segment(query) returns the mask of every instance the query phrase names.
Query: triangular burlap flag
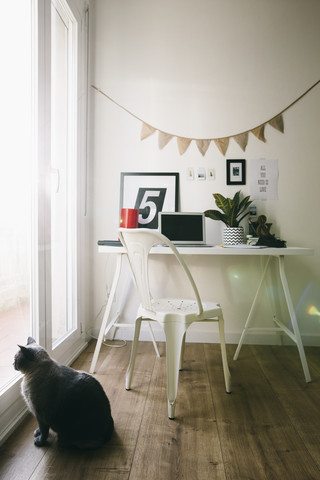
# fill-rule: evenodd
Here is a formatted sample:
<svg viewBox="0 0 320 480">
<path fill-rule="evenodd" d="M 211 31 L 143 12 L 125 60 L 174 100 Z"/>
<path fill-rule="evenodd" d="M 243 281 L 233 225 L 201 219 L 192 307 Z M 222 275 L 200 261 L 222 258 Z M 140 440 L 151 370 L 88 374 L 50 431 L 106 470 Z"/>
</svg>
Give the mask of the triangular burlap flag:
<svg viewBox="0 0 320 480">
<path fill-rule="evenodd" d="M 239 145 L 243 151 L 245 151 L 248 141 L 248 132 L 245 132 L 234 136 L 233 138 Z"/>
<path fill-rule="evenodd" d="M 159 149 L 161 149 L 165 147 L 171 139 L 172 139 L 173 135 L 160 131 L 158 133 L 158 143 Z"/>
<path fill-rule="evenodd" d="M 255 128 L 250 131 L 260 140 L 264 142 L 266 142 L 266 140 L 264 136 L 264 131 L 265 125 L 261 125 L 261 126 Z"/>
<path fill-rule="evenodd" d="M 284 124 L 282 114 L 279 114 L 279 115 L 275 117 L 268 122 L 271 126 L 282 133 L 284 133 Z"/>
<path fill-rule="evenodd" d="M 198 148 L 201 154 L 204 156 L 210 144 L 211 140 L 207 139 L 197 139 L 196 142 Z"/>
<path fill-rule="evenodd" d="M 177 137 L 177 143 L 179 154 L 182 155 L 188 148 L 192 140 L 193 139 L 181 137 Z"/>
<path fill-rule="evenodd" d="M 224 138 L 214 139 L 215 144 L 222 154 L 225 155 L 226 152 L 229 144 L 229 138 L 228 137 Z"/>
<path fill-rule="evenodd" d="M 143 140 L 153 134 L 156 130 L 155 128 L 143 122 L 142 125 L 141 133 L 140 135 L 140 139 Z"/>
</svg>

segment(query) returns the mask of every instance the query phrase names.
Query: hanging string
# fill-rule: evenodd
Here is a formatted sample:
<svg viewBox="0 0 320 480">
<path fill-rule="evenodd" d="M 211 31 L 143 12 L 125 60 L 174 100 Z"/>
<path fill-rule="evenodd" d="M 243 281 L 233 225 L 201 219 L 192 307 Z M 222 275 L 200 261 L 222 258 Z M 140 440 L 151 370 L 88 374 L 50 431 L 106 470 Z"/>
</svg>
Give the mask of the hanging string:
<svg viewBox="0 0 320 480">
<path fill-rule="evenodd" d="M 282 133 L 284 132 L 284 126 L 282 114 L 290 108 L 300 100 L 316 86 L 320 83 L 320 80 L 318 80 L 295 100 L 282 110 L 280 113 L 259 125 L 251 129 L 233 135 L 217 138 L 209 138 L 203 139 L 199 138 L 183 137 L 171 133 L 165 132 L 147 123 L 136 115 L 117 102 L 98 87 L 91 85 L 91 87 L 95 89 L 109 100 L 142 123 L 142 127 L 140 139 L 143 140 L 158 131 L 158 145 L 161 150 L 173 137 L 177 137 L 177 144 L 180 155 L 182 155 L 187 149 L 192 141 L 195 141 L 200 153 L 204 156 L 208 149 L 211 142 L 213 141 L 222 154 L 225 155 L 229 145 L 230 138 L 232 138 L 236 141 L 243 151 L 245 151 L 248 140 L 248 135 L 250 132 L 254 135 L 261 141 L 266 142 L 264 131 L 266 125 L 269 124 Z"/>
</svg>

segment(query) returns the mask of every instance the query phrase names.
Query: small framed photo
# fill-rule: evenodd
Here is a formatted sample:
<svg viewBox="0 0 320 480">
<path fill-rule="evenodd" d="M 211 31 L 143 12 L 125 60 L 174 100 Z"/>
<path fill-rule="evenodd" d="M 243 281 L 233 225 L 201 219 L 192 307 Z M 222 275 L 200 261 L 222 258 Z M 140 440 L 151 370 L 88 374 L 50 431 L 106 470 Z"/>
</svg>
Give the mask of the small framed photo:
<svg viewBox="0 0 320 480">
<path fill-rule="evenodd" d="M 244 159 L 230 159 L 226 160 L 226 173 L 227 185 L 245 185 L 246 183 L 246 164 Z"/>
<path fill-rule="evenodd" d="M 166 173 L 128 172 L 121 172 L 120 197 L 120 208 L 132 208 L 139 209 L 138 228 L 145 228 L 158 229 L 158 213 L 161 211 L 174 212 L 178 210 L 179 173 Z"/>
</svg>

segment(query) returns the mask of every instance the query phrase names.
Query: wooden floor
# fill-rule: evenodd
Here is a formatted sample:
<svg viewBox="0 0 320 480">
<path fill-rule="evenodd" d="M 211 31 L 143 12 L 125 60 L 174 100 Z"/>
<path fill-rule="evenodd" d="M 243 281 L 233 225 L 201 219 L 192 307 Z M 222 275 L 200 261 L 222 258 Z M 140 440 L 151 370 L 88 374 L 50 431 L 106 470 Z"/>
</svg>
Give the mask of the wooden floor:
<svg viewBox="0 0 320 480">
<path fill-rule="evenodd" d="M 301 480 L 320 479 L 320 348 L 307 348 L 306 352 L 313 382 L 305 384 L 296 347 L 266 346 L 244 346 L 237 361 L 231 360 L 236 346 L 228 345 L 228 352 L 233 382 L 233 393 L 225 394 L 219 345 L 187 344 L 185 355 L 185 368 L 180 374 L 179 389 L 175 421 L 170 421 L 167 416 L 165 363 L 164 345 L 160 344 L 161 359 L 156 357 L 150 342 L 140 342 L 131 392 L 124 389 L 125 371 L 129 360 L 130 344 L 122 348 L 103 347 L 99 357 L 96 375 L 110 398 L 115 424 L 115 432 L 109 444 L 93 452 L 60 449 L 52 433 L 49 447 L 38 448 L 33 445 L 33 431 L 37 425 L 30 415 L 2 447 L 0 455 L 0 479 L 5 480 L 60 480 L 64 478 L 90 480 L 243 480 Z M 74 368 L 88 370 L 93 353 L 94 343 L 75 361 Z"/>
</svg>

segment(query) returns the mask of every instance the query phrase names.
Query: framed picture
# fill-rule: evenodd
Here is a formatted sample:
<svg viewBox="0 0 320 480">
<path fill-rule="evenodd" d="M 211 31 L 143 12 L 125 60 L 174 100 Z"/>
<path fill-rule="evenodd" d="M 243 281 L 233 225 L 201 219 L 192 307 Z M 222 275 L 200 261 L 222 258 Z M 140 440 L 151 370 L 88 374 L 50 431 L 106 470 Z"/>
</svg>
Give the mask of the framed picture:
<svg viewBox="0 0 320 480">
<path fill-rule="evenodd" d="M 245 185 L 246 183 L 246 167 L 245 160 L 243 159 L 229 159 L 227 160 L 226 161 L 226 171 L 227 185 Z"/>
<path fill-rule="evenodd" d="M 162 173 L 121 172 L 120 195 L 120 208 L 134 208 L 139 209 L 138 228 L 158 229 L 158 212 L 163 211 L 176 212 L 178 208 L 179 173 Z"/>
</svg>

